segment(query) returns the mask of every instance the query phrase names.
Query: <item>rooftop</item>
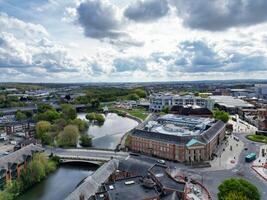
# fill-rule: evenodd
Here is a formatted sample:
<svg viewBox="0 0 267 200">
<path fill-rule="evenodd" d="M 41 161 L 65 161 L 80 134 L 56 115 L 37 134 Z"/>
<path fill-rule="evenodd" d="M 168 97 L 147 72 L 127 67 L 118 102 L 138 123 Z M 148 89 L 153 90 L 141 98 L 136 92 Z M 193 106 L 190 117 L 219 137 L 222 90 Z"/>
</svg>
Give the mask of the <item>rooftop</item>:
<svg viewBox="0 0 267 200">
<path fill-rule="evenodd" d="M 151 168 L 150 167 L 149 171 L 154 177 L 156 179 L 160 182 L 160 184 L 163 188 L 164 189 L 169 189 L 175 191 L 184 192 L 186 183 L 185 182 L 181 182 L 174 179 L 168 172 L 168 168 L 166 166 L 158 165 L 160 164 L 156 164 Z"/>
<path fill-rule="evenodd" d="M 118 180 L 113 183 L 105 184 L 105 188 L 107 191 L 108 196 L 110 200 L 126 200 L 149 199 L 155 198 L 159 196 L 158 192 L 152 187 L 153 188 L 146 187 L 143 183 L 143 179 L 140 175 L 136 177 L 127 178 L 119 180 Z"/>
<path fill-rule="evenodd" d="M 173 135 L 183 136 L 194 135 L 198 135 L 200 134 L 213 124 L 215 123 L 215 120 L 208 118 L 197 117 L 189 116 L 184 116 L 178 115 L 169 114 L 159 117 L 154 121 L 148 121 L 146 125 L 145 126 L 145 130 L 148 130 L 152 132 L 156 132 L 164 134 Z"/>
<path fill-rule="evenodd" d="M 240 107 L 241 108 L 249 108 L 254 107 L 253 105 L 248 103 L 245 101 L 241 99 L 236 98 L 231 96 L 210 96 L 211 99 L 215 100 L 215 103 L 220 104 L 218 105 L 224 106 L 230 108 Z"/>
<path fill-rule="evenodd" d="M 27 158 L 28 156 L 32 156 L 33 153 L 37 152 L 42 151 L 42 148 L 36 145 L 32 144 L 30 144 L 10 154 L 0 158 L 0 169 L 8 170 L 12 164 L 17 163 L 15 164 L 20 164 L 24 162 Z"/>
</svg>

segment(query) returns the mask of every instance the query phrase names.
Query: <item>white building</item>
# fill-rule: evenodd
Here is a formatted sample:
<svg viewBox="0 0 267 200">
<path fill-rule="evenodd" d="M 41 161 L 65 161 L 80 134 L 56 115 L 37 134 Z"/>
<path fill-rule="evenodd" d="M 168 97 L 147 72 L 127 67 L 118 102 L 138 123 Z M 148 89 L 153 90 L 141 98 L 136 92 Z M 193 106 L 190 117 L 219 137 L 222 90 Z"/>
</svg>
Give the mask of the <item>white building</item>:
<svg viewBox="0 0 267 200">
<path fill-rule="evenodd" d="M 150 95 L 149 100 L 150 98 L 150 102 L 149 109 L 152 111 L 160 111 L 165 107 L 170 107 L 175 105 L 182 106 L 187 106 L 198 107 L 207 108 L 210 110 L 212 110 L 214 105 L 214 100 L 213 100 L 209 98 L 204 98 L 198 97 L 191 95 L 182 96 L 178 95 L 170 94 L 159 93 L 155 93 L 155 94 Z"/>
<path fill-rule="evenodd" d="M 267 99 L 267 84 L 255 84 L 255 91 L 258 96 L 258 98 L 263 98 Z"/>
</svg>

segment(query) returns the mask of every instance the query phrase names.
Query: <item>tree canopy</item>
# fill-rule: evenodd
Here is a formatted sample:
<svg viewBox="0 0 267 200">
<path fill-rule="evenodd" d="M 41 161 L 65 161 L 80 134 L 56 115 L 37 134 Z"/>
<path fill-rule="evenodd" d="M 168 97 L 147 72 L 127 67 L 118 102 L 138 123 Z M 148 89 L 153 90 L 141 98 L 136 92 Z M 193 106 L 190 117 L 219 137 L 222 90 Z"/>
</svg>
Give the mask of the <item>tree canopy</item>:
<svg viewBox="0 0 267 200">
<path fill-rule="evenodd" d="M 213 116 L 215 119 L 223 121 L 225 123 L 227 123 L 229 119 L 230 118 L 228 113 L 224 111 L 218 109 L 214 109 L 213 112 Z"/>
<path fill-rule="evenodd" d="M 64 129 L 64 130 L 59 133 L 58 142 L 60 146 L 76 146 L 78 139 L 79 135 L 79 131 L 77 126 L 75 125 L 67 125 Z"/>
<path fill-rule="evenodd" d="M 226 180 L 221 183 L 218 189 L 219 189 L 218 198 L 220 200 L 260 200 L 260 195 L 258 189 L 252 184 L 246 180 L 244 179 L 231 178 Z"/>
</svg>

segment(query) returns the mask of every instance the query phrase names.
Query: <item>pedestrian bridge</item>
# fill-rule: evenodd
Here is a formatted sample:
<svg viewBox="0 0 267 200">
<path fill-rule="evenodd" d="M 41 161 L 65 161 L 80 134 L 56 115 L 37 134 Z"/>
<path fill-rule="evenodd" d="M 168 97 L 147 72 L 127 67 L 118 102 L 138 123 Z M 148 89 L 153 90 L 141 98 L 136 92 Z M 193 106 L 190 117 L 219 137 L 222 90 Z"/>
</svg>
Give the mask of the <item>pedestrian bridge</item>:
<svg viewBox="0 0 267 200">
<path fill-rule="evenodd" d="M 59 148 L 51 150 L 51 154 L 52 153 L 60 158 L 60 163 L 80 162 L 93 163 L 91 164 L 101 165 L 106 162 L 114 158 L 120 160 L 125 159 L 129 154 L 125 152 L 116 152 L 108 150 L 85 149 L 64 149 Z"/>
</svg>

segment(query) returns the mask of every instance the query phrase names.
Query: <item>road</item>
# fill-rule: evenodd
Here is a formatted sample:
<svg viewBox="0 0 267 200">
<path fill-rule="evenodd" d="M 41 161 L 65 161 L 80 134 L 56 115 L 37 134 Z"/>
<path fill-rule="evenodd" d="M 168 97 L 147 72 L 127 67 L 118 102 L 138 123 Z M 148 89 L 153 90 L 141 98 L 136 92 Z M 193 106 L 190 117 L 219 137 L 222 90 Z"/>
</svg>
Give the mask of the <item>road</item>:
<svg viewBox="0 0 267 200">
<path fill-rule="evenodd" d="M 250 141 L 245 138 L 245 134 L 238 133 L 234 133 L 235 137 L 237 137 L 245 144 L 243 145 L 249 149 L 247 150 L 243 150 L 241 153 L 236 166 L 231 169 L 227 169 L 214 171 L 212 168 L 192 168 L 181 163 L 177 163 L 169 161 L 166 161 L 166 165 L 170 167 L 179 171 L 190 178 L 193 178 L 204 184 L 210 192 L 213 199 L 217 199 L 218 187 L 225 179 L 236 177 L 237 178 L 243 178 L 248 180 L 256 186 L 261 194 L 261 200 L 267 200 L 267 182 L 255 173 L 251 168 L 252 163 L 246 163 L 244 157 L 249 152 L 254 152 L 259 153 L 259 148 L 261 144 Z M 157 163 L 158 158 L 142 155 L 137 156 L 131 156 L 128 159 L 129 162 L 134 163 L 140 163 L 140 165 L 145 167 L 139 171 L 146 171 L 150 167 Z"/>
<path fill-rule="evenodd" d="M 49 154 L 52 153 L 60 157 L 62 156 L 65 157 L 80 157 L 89 158 L 93 158 L 97 159 L 97 158 L 105 160 L 105 159 L 108 160 L 112 158 L 123 159 L 124 159 L 130 154 L 123 152 L 117 152 L 104 150 L 86 149 L 69 149 L 55 148 L 53 149 L 48 149 L 45 151 Z"/>
</svg>

